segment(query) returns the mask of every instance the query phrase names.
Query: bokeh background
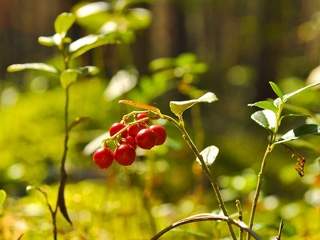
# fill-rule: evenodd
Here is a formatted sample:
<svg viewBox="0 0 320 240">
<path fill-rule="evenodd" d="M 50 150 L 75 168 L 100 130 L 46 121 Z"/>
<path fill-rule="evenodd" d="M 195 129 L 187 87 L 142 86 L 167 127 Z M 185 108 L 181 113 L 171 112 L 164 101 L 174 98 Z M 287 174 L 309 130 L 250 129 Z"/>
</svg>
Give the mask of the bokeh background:
<svg viewBox="0 0 320 240">
<path fill-rule="evenodd" d="M 178 131 L 168 124 L 169 139 L 165 145 L 139 156 L 133 167 L 125 168 L 114 165 L 106 171 L 99 170 L 92 163 L 87 144 L 106 131 L 111 124 L 134 109 L 117 104 L 119 99 L 126 98 L 153 104 L 169 114 L 169 100 L 183 100 L 198 96 L 207 91 L 215 92 L 219 99 L 217 103 L 198 106 L 186 113 L 186 124 L 199 148 L 214 144 L 220 148 L 220 155 L 211 169 L 218 175 L 224 198 L 231 211 L 236 213 L 235 200 L 241 199 L 246 220 L 256 180 L 256 176 L 267 139 L 267 133 L 250 120 L 250 115 L 254 110 L 246 105 L 255 101 L 275 97 L 267 82 L 272 81 L 277 82 L 285 93 L 304 86 L 311 71 L 319 65 L 320 53 L 320 2 L 315 0 L 248 1 L 241 0 L 155 0 L 151 1 L 131 1 L 129 8 L 142 8 L 138 18 L 133 17 L 127 12 L 120 16 L 116 11 L 109 8 L 93 16 L 79 17 L 70 35 L 74 40 L 89 33 L 96 33 L 101 26 L 101 22 L 117 20 L 126 22 L 135 32 L 135 39 L 128 45 L 107 46 L 89 52 L 76 63 L 97 65 L 101 70 L 99 76 L 78 82 L 71 89 L 71 118 L 88 115 L 91 119 L 73 130 L 71 134 L 70 151 L 67 164 L 70 175 L 66 196 L 74 226 L 70 227 L 63 219 L 59 219 L 61 239 L 148 239 L 156 230 L 182 217 L 205 211 L 217 211 L 218 207 L 208 183 L 203 176 L 191 153 L 182 141 Z M 23 239 L 50 239 L 51 229 L 49 213 L 41 196 L 36 191 L 26 192 L 26 186 L 40 186 L 48 192 L 50 200 L 54 201 L 59 177 L 58 167 L 63 145 L 63 92 L 58 79 L 36 72 L 9 74 L 5 70 L 9 64 L 42 61 L 59 65 L 61 60 L 53 49 L 40 46 L 37 42 L 38 36 L 52 35 L 54 18 L 63 11 L 79 12 L 79 8 L 90 2 L 71 0 L 0 0 L 0 186 L 7 192 L 8 197 L 0 218 L 0 239 L 16 239 L 24 233 Z M 298 146 L 298 151 L 306 157 L 305 176 L 301 178 L 295 170 L 295 161 L 286 148 L 277 147 L 268 164 L 263 189 L 263 197 L 258 207 L 256 230 L 268 239 L 276 233 L 280 218 L 285 219 L 284 239 L 320 239 L 320 173 L 319 168 L 320 139 L 309 137 L 310 143 L 308 147 Z M 163 239 L 225 239 L 225 226 L 221 223 L 202 223 L 183 227 L 169 234 Z M 304 93 L 293 99 L 292 103 L 309 109 L 315 114 L 320 112 L 319 90 Z M 305 120 L 289 120 L 284 126 L 283 131 Z M 106 1 L 96 5 L 103 9 L 110 3 Z M 162 69 L 161 65 L 170 66 Z"/>
</svg>

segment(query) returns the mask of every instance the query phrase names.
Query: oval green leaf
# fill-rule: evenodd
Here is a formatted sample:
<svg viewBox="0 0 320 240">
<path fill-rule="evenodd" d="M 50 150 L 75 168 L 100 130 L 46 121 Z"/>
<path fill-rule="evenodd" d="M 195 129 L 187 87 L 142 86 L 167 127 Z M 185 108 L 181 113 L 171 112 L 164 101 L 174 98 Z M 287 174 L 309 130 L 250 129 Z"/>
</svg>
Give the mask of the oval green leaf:
<svg viewBox="0 0 320 240">
<path fill-rule="evenodd" d="M 276 144 L 288 142 L 299 138 L 308 135 L 316 135 L 320 134 L 320 126 L 315 124 L 305 124 L 289 131 L 280 137 L 280 138 L 276 143 Z"/>
<path fill-rule="evenodd" d="M 183 112 L 188 109 L 192 107 L 194 105 L 198 103 L 203 103 L 201 102 L 207 103 L 211 103 L 218 100 L 218 99 L 214 93 L 210 92 L 207 93 L 197 99 L 190 100 L 186 101 L 170 101 L 170 108 L 173 113 L 178 116 L 182 116 Z"/>
<path fill-rule="evenodd" d="M 98 67 L 94 66 L 86 66 L 78 68 L 79 72 L 81 76 L 85 76 L 89 75 L 93 76 L 98 74 L 100 70 L 99 69 Z"/>
<path fill-rule="evenodd" d="M 264 110 L 261 110 L 256 112 L 251 115 L 251 119 L 261 126 L 266 129 L 268 129 L 274 132 L 276 128 L 277 123 L 276 114 L 272 111 L 268 109 Z"/>
<path fill-rule="evenodd" d="M 118 34 L 112 33 L 108 33 L 110 34 L 94 35 L 89 35 L 81 38 L 71 43 L 68 50 L 71 54 L 71 58 L 74 58 L 79 56 L 94 48 L 107 44 L 113 44 L 118 42 Z"/>
<path fill-rule="evenodd" d="M 75 69 L 67 69 L 61 73 L 60 80 L 61 84 L 63 88 L 66 88 L 76 81 L 78 77 L 79 72 Z"/>
<path fill-rule="evenodd" d="M 23 64 L 16 64 L 10 65 L 7 69 L 8 72 L 15 72 L 27 70 L 32 70 L 41 71 L 49 73 L 57 74 L 58 72 L 58 70 L 54 67 L 50 65 L 43 63 L 27 63 Z"/>
<path fill-rule="evenodd" d="M 269 83 L 275 94 L 280 98 L 282 98 L 284 94 L 283 93 L 279 86 L 275 83 L 271 81 Z"/>
<path fill-rule="evenodd" d="M 77 9 L 76 9 L 75 13 L 78 19 L 79 18 L 83 18 L 88 17 L 92 15 L 107 11 L 111 8 L 110 3 L 100 1 L 98 2 L 89 3 L 84 5 L 83 5 Z"/>
<path fill-rule="evenodd" d="M 58 16 L 55 21 L 54 25 L 56 33 L 60 34 L 64 37 L 65 36 L 67 32 L 71 27 L 74 23 L 76 19 L 74 14 L 65 12 L 58 15 Z"/>
<path fill-rule="evenodd" d="M 213 145 L 206 147 L 205 149 L 200 152 L 202 153 L 200 153 L 203 159 L 205 164 L 208 166 L 212 165 L 216 159 L 219 153 L 219 148 Z M 199 158 L 197 158 L 196 160 L 201 166 L 201 162 Z"/>
<path fill-rule="evenodd" d="M 275 106 L 273 101 L 269 100 L 264 100 L 266 101 L 261 101 L 250 104 L 248 104 L 248 106 L 253 107 L 253 106 L 258 107 L 263 109 L 267 109 L 273 111 L 273 112 L 277 112 L 277 107 Z"/>
</svg>

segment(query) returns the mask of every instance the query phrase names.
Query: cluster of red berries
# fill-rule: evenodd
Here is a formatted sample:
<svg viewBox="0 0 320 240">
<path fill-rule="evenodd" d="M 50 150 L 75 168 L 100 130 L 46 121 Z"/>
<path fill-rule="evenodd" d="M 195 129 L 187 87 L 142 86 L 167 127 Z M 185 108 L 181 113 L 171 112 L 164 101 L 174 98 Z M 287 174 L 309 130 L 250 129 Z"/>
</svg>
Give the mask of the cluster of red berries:
<svg viewBox="0 0 320 240">
<path fill-rule="evenodd" d="M 139 113 L 135 116 L 135 120 L 140 122 L 134 124 L 130 124 L 129 126 L 122 122 L 112 124 L 109 130 L 109 133 L 111 137 L 117 134 L 117 132 L 119 136 L 115 137 L 117 146 L 114 151 L 110 148 L 106 146 L 97 150 L 93 155 L 93 160 L 99 167 L 103 169 L 108 168 L 112 163 L 114 159 L 121 165 L 126 166 L 131 165 L 135 161 L 136 155 L 136 148 L 137 146 L 143 149 L 150 149 L 157 145 L 161 145 L 165 142 L 167 135 L 166 130 L 163 126 L 159 125 L 150 125 L 150 119 L 147 112 L 143 112 Z M 119 133 L 121 130 L 121 134 Z"/>
</svg>

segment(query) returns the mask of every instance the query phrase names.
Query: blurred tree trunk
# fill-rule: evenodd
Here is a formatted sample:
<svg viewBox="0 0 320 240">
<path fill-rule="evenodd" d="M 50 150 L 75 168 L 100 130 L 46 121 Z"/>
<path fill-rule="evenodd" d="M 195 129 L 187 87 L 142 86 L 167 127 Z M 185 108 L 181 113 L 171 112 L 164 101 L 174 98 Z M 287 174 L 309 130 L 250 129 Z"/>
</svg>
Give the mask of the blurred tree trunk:
<svg viewBox="0 0 320 240">
<path fill-rule="evenodd" d="M 272 92 L 271 88 L 267 87 L 269 81 L 277 81 L 277 69 L 279 62 L 279 57 L 281 56 L 283 49 L 282 40 L 283 36 L 284 24 L 282 21 L 282 8 L 280 7 L 284 1 L 277 1 L 261 0 L 259 8 L 261 12 L 258 12 L 258 21 L 259 25 L 258 29 L 258 33 L 259 51 L 257 61 L 257 79 L 256 83 L 257 95 L 257 99 L 261 99 L 270 97 L 274 96 Z"/>
</svg>

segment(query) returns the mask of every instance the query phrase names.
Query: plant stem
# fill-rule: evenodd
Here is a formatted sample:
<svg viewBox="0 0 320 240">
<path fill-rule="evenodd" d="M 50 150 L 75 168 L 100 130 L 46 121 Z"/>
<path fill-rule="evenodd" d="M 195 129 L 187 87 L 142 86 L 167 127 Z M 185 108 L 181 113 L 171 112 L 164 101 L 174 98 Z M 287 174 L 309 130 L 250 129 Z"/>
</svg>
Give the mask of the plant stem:
<svg viewBox="0 0 320 240">
<path fill-rule="evenodd" d="M 239 218 L 240 221 L 243 221 L 243 213 L 240 200 L 236 200 L 236 206 L 238 210 Z M 243 232 L 244 233 L 243 229 L 240 229 L 239 238 L 239 240 L 243 240 L 243 234 L 244 236 Z"/>
<path fill-rule="evenodd" d="M 284 225 L 284 223 L 282 219 L 281 219 L 278 232 L 277 237 L 276 236 L 275 240 L 281 240 L 281 236 Z"/>
<path fill-rule="evenodd" d="M 183 121 L 181 118 L 179 122 L 169 116 L 165 115 L 161 116 L 174 124 L 182 133 L 182 135 L 187 144 L 193 152 L 196 157 L 200 160 L 202 169 L 207 177 L 213 189 L 217 199 L 220 208 L 225 216 L 229 219 L 229 215 L 225 206 L 225 204 L 222 197 L 219 186 L 217 182 L 216 178 L 207 165 L 206 165 L 202 156 L 186 130 L 183 123 Z M 232 226 L 231 222 L 227 221 L 228 227 L 233 240 L 237 239 L 233 229 Z"/>
<path fill-rule="evenodd" d="M 58 192 L 55 209 L 54 210 L 52 214 L 53 234 L 53 240 L 57 240 L 57 231 L 56 218 L 59 207 L 61 211 L 67 213 L 67 210 L 65 206 L 64 191 L 67 179 L 67 173 L 65 167 L 65 165 L 67 157 L 68 150 L 69 132 L 68 124 L 69 112 L 69 88 L 68 86 L 65 90 L 65 96 L 64 117 L 64 145 L 60 168 L 60 182 Z M 68 219 L 68 215 L 66 216 L 67 220 L 71 223 L 70 219 Z"/>
<path fill-rule="evenodd" d="M 163 229 L 151 238 L 151 240 L 156 240 L 158 239 L 166 233 L 173 229 L 182 225 L 183 225 L 195 222 L 208 221 L 224 221 L 228 223 L 232 224 L 238 227 L 242 230 L 247 232 L 250 236 L 253 236 L 256 240 L 260 239 L 257 234 L 248 227 L 242 222 L 240 221 L 236 221 L 230 218 L 230 217 L 219 215 L 204 213 L 206 214 L 200 214 L 194 215 L 178 221 L 174 223 Z"/>
<path fill-rule="evenodd" d="M 250 214 L 249 224 L 249 228 L 252 229 L 258 201 L 260 195 L 263 178 L 264 170 L 265 169 L 267 156 L 272 152 L 273 146 L 272 141 L 273 143 L 273 137 L 272 135 L 272 139 L 269 144 L 268 144 L 264 154 L 260 168 L 259 174 L 258 175 L 258 179 L 255 192 L 253 201 Z M 248 233 L 247 238 L 247 240 L 250 240 L 250 236 Z"/>
</svg>

